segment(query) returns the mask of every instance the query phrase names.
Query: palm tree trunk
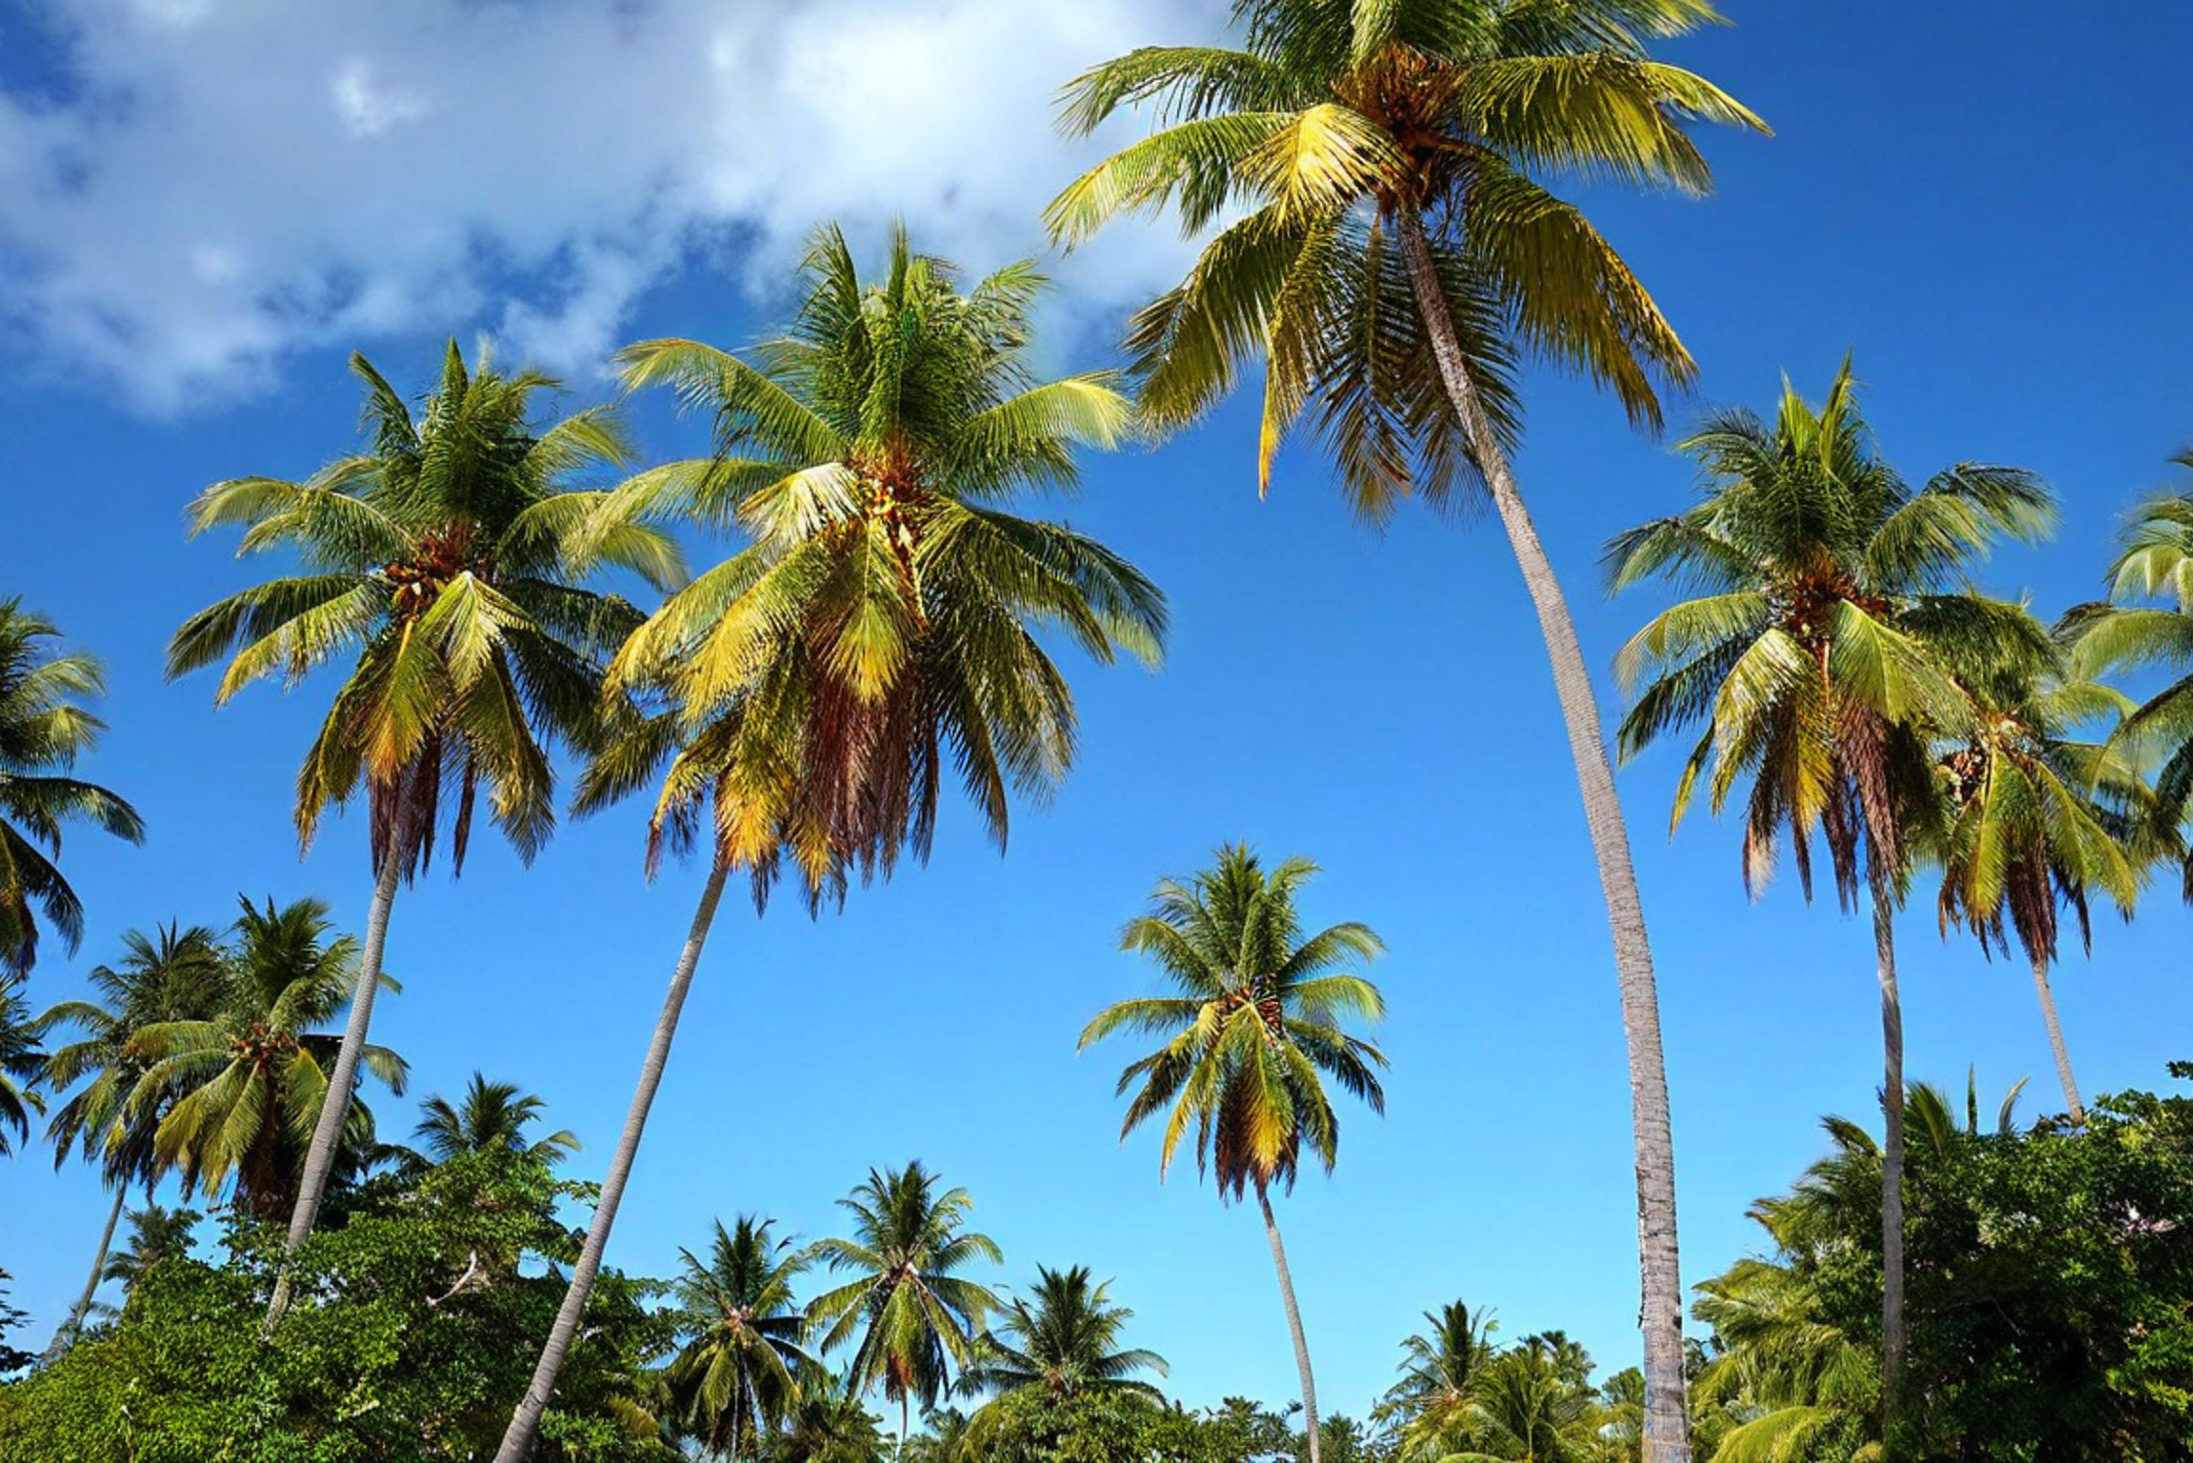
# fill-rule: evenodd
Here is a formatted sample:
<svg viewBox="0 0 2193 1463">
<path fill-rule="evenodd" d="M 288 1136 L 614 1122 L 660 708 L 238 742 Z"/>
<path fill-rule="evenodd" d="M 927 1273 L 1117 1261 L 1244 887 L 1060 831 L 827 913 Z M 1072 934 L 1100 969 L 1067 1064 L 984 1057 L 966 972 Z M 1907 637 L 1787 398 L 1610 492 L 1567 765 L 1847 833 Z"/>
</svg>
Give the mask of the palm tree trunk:
<svg viewBox="0 0 2193 1463">
<path fill-rule="evenodd" d="M 901 1400 L 902 1412 L 902 1424 L 895 1452 L 895 1459 L 902 1463 L 907 1436 L 910 1429 L 910 1392 L 902 1392 Z"/>
<path fill-rule="evenodd" d="M 2032 968 L 2037 992 L 2058 1075 L 2068 1104 L 2068 1111 L 2074 1123 L 2082 1127 L 2086 1125 L 2086 1115 L 2074 1075 L 2061 1027 L 2049 977 L 2049 961 L 2044 955 L 2033 959 Z"/>
<path fill-rule="evenodd" d="M 406 839 L 394 838 L 384 850 L 369 911 L 365 940 L 351 1009 L 308 1152 L 285 1243 L 284 1262 L 261 1332 L 269 1337 L 279 1325 L 289 1303 L 292 1279 L 288 1261 L 313 1231 L 345 1127 L 381 975 L 387 929 L 403 865 Z"/>
<path fill-rule="evenodd" d="M 1263 1182 L 1257 1184 L 1258 1197 L 1296 1355 L 1304 1408 L 1308 1463 L 1319 1463 L 1321 1442 L 1314 1380 L 1309 1353 L 1279 1229 Z"/>
<path fill-rule="evenodd" d="M 1540 622 L 1577 774 L 1610 924 L 1627 1052 L 1636 1168 L 1645 1387 L 1643 1463 L 1686 1463 L 1690 1459 L 1672 1134 L 1654 970 L 1631 853 L 1589 673 L 1566 601 L 1472 379 L 1421 218 L 1404 208 L 1397 216 L 1408 273 L 1446 388 L 1498 511 Z"/>
<path fill-rule="evenodd" d="M 1869 853 L 1884 1049 L 1884 1105 L 1886 1124 L 1882 1177 L 1883 1315 L 1882 1401 L 1885 1457 L 1898 1458 L 1898 1391 L 1906 1348 L 1904 1325 L 1904 1292 L 1905 1286 L 1903 1177 L 1905 1150 L 1904 1119 L 1905 1099 L 1903 1027 L 1893 940 L 1894 897 L 1887 875 Z"/>
<path fill-rule="evenodd" d="M 709 875 L 672 976 L 621 1136 L 603 1184 L 582 1252 L 531 1381 L 511 1419 L 496 1454 L 497 1463 L 521 1463 L 530 1453 L 540 1420 L 552 1396 L 558 1375 L 577 1337 L 584 1312 L 666 1063 L 680 1014 L 729 874 L 729 865 L 719 860 Z"/>
<path fill-rule="evenodd" d="M 126 1183 L 117 1185 L 114 1201 L 106 1221 L 87 1283 L 51 1346 L 49 1354 L 58 1355 L 64 1352 L 74 1343 L 97 1290 L 125 1202 L 127 1187 Z"/>
</svg>

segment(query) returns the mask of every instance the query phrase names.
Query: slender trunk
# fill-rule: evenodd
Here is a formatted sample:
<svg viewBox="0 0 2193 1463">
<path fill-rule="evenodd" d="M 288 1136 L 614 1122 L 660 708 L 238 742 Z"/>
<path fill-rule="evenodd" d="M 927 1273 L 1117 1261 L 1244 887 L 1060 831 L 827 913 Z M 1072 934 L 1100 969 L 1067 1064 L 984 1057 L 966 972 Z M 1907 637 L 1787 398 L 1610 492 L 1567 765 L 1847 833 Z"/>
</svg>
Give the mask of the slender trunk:
<svg viewBox="0 0 2193 1463">
<path fill-rule="evenodd" d="M 118 1223 L 123 1211 L 127 1187 L 126 1183 L 117 1185 L 114 1200 L 104 1226 L 87 1283 L 50 1347 L 49 1354 L 58 1356 L 73 1345 L 98 1288 Z"/>
<path fill-rule="evenodd" d="M 2032 967 L 2035 984 L 2058 1075 L 2068 1104 L 2068 1112 L 2074 1123 L 2082 1127 L 2086 1125 L 2086 1115 L 2076 1082 L 2062 1030 L 2049 978 L 2049 963 L 2045 955 L 2034 958 Z"/>
<path fill-rule="evenodd" d="M 1691 1456 L 1685 1385 L 1672 1131 L 1653 964 L 1630 849 L 1592 684 L 1567 603 L 1471 377 L 1428 240 L 1418 216 L 1404 209 L 1396 215 L 1412 287 L 1429 332 L 1439 370 L 1516 556 L 1541 627 L 1576 769 L 1610 925 L 1627 1053 L 1636 1168 L 1645 1392 L 1643 1463 L 1686 1463 Z"/>
<path fill-rule="evenodd" d="M 261 1332 L 271 1337 L 289 1306 L 292 1279 L 289 1261 L 314 1229 L 352 1103 L 357 1071 L 366 1044 L 374 1002 L 380 982 L 388 924 L 404 861 L 402 838 L 392 839 L 383 854 L 370 907 L 363 951 L 351 1009 L 308 1152 L 286 1239 L 283 1265 Z"/>
<path fill-rule="evenodd" d="M 1887 1458 L 1898 1457 L 1898 1393 L 1906 1347 L 1904 1327 L 1904 1208 L 1903 1197 L 1905 1089 L 1903 1028 L 1893 940 L 1894 897 L 1884 870 L 1870 870 L 1884 1046 L 1884 1104 L 1886 1123 L 1882 1178 L 1883 1311 L 1883 1428 Z"/>
<path fill-rule="evenodd" d="M 1259 1202 L 1277 1275 L 1285 1312 L 1290 1327 L 1300 1380 L 1305 1419 L 1308 1463 L 1320 1463 L 1320 1442 L 1319 1419 L 1310 1357 L 1279 1229 L 1264 1184 L 1257 1184 Z"/>
<path fill-rule="evenodd" d="M 497 1463 L 520 1463 L 529 1455 L 538 1426 L 552 1396 L 558 1375 L 578 1335 L 583 1315 L 630 1172 L 649 1112 L 661 1080 L 681 1011 L 730 870 L 720 860 L 710 872 L 667 991 L 621 1136 L 607 1172 L 582 1252 L 533 1376 L 505 1432 L 496 1455 Z"/>
<path fill-rule="evenodd" d="M 907 1436 L 910 1429 L 910 1393 L 902 1392 L 901 1400 L 902 1410 L 902 1426 L 897 1442 L 895 1457 L 902 1463 Z"/>
</svg>

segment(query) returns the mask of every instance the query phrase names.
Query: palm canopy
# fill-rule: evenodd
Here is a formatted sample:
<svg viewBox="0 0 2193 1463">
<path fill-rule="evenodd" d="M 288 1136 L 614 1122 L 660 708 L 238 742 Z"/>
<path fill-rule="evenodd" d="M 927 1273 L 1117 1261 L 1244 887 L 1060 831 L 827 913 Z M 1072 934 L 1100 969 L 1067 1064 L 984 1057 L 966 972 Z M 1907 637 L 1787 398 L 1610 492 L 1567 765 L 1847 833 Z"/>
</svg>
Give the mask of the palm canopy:
<svg viewBox="0 0 2193 1463">
<path fill-rule="evenodd" d="M 163 1170 L 154 1146 L 154 1132 L 177 1091 L 147 1101 L 131 1102 L 147 1063 L 135 1047 L 141 1032 L 160 1023 L 211 1019 L 227 988 L 226 956 L 217 933 L 209 927 L 170 924 L 150 935 L 134 929 L 123 935 L 125 955 L 117 964 L 95 966 L 88 976 L 94 998 L 64 1001 L 48 1008 L 39 1019 L 41 1030 L 74 1027 L 74 1039 L 53 1048 L 46 1060 L 42 1083 L 56 1093 L 84 1084 L 57 1108 L 47 1126 L 57 1168 L 73 1153 L 100 1165 L 107 1181 L 119 1187 L 132 1182 L 151 1183 Z"/>
<path fill-rule="evenodd" d="M 1765 129 L 1754 114 L 1699 76 L 1649 59 L 1647 44 L 1720 19 L 1706 0 L 1591 0 L 1554 6 L 1489 0 L 1236 0 L 1241 47 L 1147 47 L 1088 70 L 1065 89 L 1063 127 L 1087 135 L 1124 107 L 1149 107 L 1160 129 L 1083 174 L 1047 209 L 1052 236 L 1071 247 L 1120 214 L 1173 212 L 1189 236 L 1217 227 L 1184 281 L 1134 317 L 1128 343 L 1141 401 L 1159 423 L 1182 424 L 1206 413 L 1253 360 L 1265 366 L 1260 477 L 1266 485 L 1281 441 L 1308 414 L 1358 512 L 1381 520 L 1411 491 L 1441 505 L 1478 494 L 1480 454 L 1445 391 L 1398 239 L 1404 228 L 1425 233 L 1461 343 L 1500 445 L 1511 447 L 1521 418 L 1513 380 L 1523 357 L 1538 357 L 1612 388 L 1635 422 L 1659 424 L 1661 384 L 1688 385 L 1696 367 L 1644 288 L 1582 213 L 1539 181 L 1549 175 L 1705 193 L 1711 174 L 1685 127 L 1697 119 Z"/>
<path fill-rule="evenodd" d="M 193 1246 L 193 1231 L 204 1215 L 187 1207 L 167 1208 L 149 1202 L 144 1209 L 129 1211 L 130 1236 L 123 1246 L 108 1258 L 101 1271 L 101 1280 L 122 1282 L 128 1295 L 160 1264 L 188 1256 Z"/>
<path fill-rule="evenodd" d="M 1396 1425 L 1398 1455 L 1409 1463 L 1433 1463 L 1459 1450 L 1468 1434 L 1494 1352 L 1490 1336 L 1497 1326 L 1485 1311 L 1474 1311 L 1458 1299 L 1423 1315 L 1428 1329 L 1404 1339 L 1400 1379 L 1385 1393 L 1373 1415 L 1380 1422 Z"/>
<path fill-rule="evenodd" d="M 799 1372 L 814 1363 L 801 1346 L 808 1327 L 793 1297 L 794 1282 L 812 1264 L 809 1255 L 775 1234 L 773 1221 L 740 1215 L 728 1232 L 718 1220 L 706 1258 L 682 1249 L 683 1273 L 675 1285 L 681 1331 L 690 1336 L 669 1368 L 668 1379 L 681 1424 L 708 1447 L 727 1456 L 753 1452 L 763 1438 L 790 1417 L 800 1398 Z"/>
<path fill-rule="evenodd" d="M 390 855 L 415 874 L 430 856 L 445 801 L 452 803 L 451 858 L 462 867 L 476 794 L 484 783 L 491 817 L 523 857 L 531 858 L 553 827 L 552 773 L 545 743 L 593 744 L 601 664 L 642 617 L 627 601 L 581 587 L 595 567 L 626 569 L 660 588 L 683 582 L 677 547 L 657 530 L 605 517 L 606 492 L 573 486 L 591 472 L 628 466 L 634 453 L 612 412 L 594 407 L 542 426 L 534 421 L 535 401 L 557 383 L 529 371 L 504 376 L 483 358 L 470 368 L 451 341 L 439 380 L 417 414 L 363 355 L 350 362 L 366 387 L 367 450 L 332 463 L 302 483 L 252 476 L 210 486 L 190 506 L 192 532 L 232 526 L 244 529 L 240 554 L 287 550 L 306 572 L 269 580 L 205 608 L 184 623 L 168 647 L 170 677 L 228 660 L 216 697 L 222 703 L 252 681 L 278 675 L 291 684 L 342 655 L 355 657 L 298 775 L 295 813 L 300 836 L 309 842 L 324 809 L 366 791 L 376 869 Z M 573 549 L 580 525 L 587 526 L 585 554 Z"/>
<path fill-rule="evenodd" d="M 973 1201 L 964 1188 L 940 1190 L 938 1178 L 917 1160 L 898 1170 L 876 1170 L 839 1205 L 854 1217 L 851 1237 L 819 1240 L 808 1253 L 834 1271 L 851 1272 L 855 1278 L 814 1298 L 806 1312 L 825 1352 L 855 1346 L 846 1375 L 861 1390 L 881 1383 L 886 1396 L 907 1408 L 914 1400 L 929 1408 L 950 1385 L 953 1371 L 977 1363 L 975 1333 L 1000 1302 L 988 1288 L 958 1273 L 977 1261 L 1002 1262 L 1001 1251 L 987 1235 L 964 1228 Z"/>
<path fill-rule="evenodd" d="M 1376 1021 L 1385 1009 L 1375 985 L 1342 967 L 1376 958 L 1384 946 L 1367 926 L 1349 921 L 1304 937 L 1295 899 L 1318 866 L 1293 857 L 1269 869 L 1243 844 L 1220 847 L 1215 866 L 1184 881 L 1167 878 L 1156 887 L 1150 913 L 1127 924 L 1121 948 L 1150 957 L 1182 994 L 1120 1001 L 1094 1018 L 1080 1035 L 1081 1048 L 1120 1032 L 1166 1037 L 1160 1049 L 1126 1067 L 1118 1082 L 1120 1095 L 1136 1088 L 1122 1125 L 1122 1137 L 1169 1107 L 1161 1153 L 1161 1174 L 1193 1125 L 1199 1170 L 1214 1170 L 1221 1194 L 1238 1198 L 1249 1185 L 1262 1195 L 1275 1180 L 1292 1186 L 1304 1145 L 1330 1170 L 1338 1157 L 1339 1123 L 1323 1083 L 1326 1076 L 1380 1113 L 1385 1099 L 1377 1073 L 1387 1062 L 1377 1047 L 1343 1029 L 1349 1018 Z"/>
<path fill-rule="evenodd" d="M 1847 358 L 1818 408 L 1786 384 L 1772 422 L 1743 409 L 1716 412 L 1680 446 L 1699 463 L 1705 486 L 1697 507 L 1619 535 L 1606 550 L 1610 582 L 1617 591 L 1656 576 L 1701 593 L 1658 614 L 1620 652 L 1616 669 L 1626 687 L 1642 686 L 1617 735 L 1625 759 L 1667 733 L 1704 723 L 1679 780 L 1671 821 L 1679 823 L 1704 772 L 1716 813 L 1742 778 L 1752 777 L 1742 854 L 1746 886 L 1756 892 L 1772 871 L 1776 838 L 1786 826 L 1807 892 L 1811 891 L 1810 839 L 1823 833 L 1842 898 L 1856 898 L 1861 847 L 1896 881 L 1908 872 L 1907 840 L 1940 824 L 1931 741 L 1971 736 L 1976 723 L 1957 674 L 2047 656 L 2046 635 L 2023 609 L 1973 594 L 1968 576 L 2001 540 L 2038 541 L 2054 524 L 2054 504 L 2044 483 L 2024 470 L 1969 462 L 1947 468 L 1914 490 L 1878 453 L 1860 413 Z"/>
<path fill-rule="evenodd" d="M 78 896 L 56 866 L 65 825 L 82 820 L 133 843 L 143 840 L 143 824 L 133 808 L 110 790 L 68 775 L 79 758 L 94 747 L 105 724 L 79 703 L 104 691 L 104 675 L 97 660 L 85 654 L 56 654 L 59 632 L 51 622 L 22 608 L 19 598 L 0 599 L 0 971 L 27 972 L 36 958 L 40 914 L 73 954 L 81 939 L 84 913 Z"/>
<path fill-rule="evenodd" d="M 1037 1391 L 1053 1399 L 1100 1391 L 1130 1391 L 1158 1398 L 1158 1388 L 1134 1374 L 1149 1371 L 1163 1377 L 1169 1371 L 1163 1358 L 1150 1350 L 1119 1348 L 1119 1338 L 1134 1311 L 1109 1300 L 1109 1282 L 1094 1282 L 1087 1266 L 1074 1266 L 1061 1271 L 1040 1266 L 1033 1296 L 1015 1296 L 1009 1301 L 996 1329 L 982 1339 L 981 1360 L 963 1375 L 962 1388 L 971 1392 Z"/>
<path fill-rule="evenodd" d="M 461 1099 L 455 1103 L 436 1093 L 421 1102 L 421 1118 L 413 1130 L 420 1149 L 398 1149 L 396 1157 L 420 1167 L 447 1162 L 467 1154 L 503 1152 L 551 1167 L 582 1146 L 571 1130 L 561 1130 L 530 1140 L 527 1130 L 538 1121 L 546 1101 L 536 1094 L 524 1093 L 516 1083 L 491 1082 L 475 1071 Z"/>
<path fill-rule="evenodd" d="M 27 1136 L 32 1112 L 43 1112 L 43 1100 L 35 1086 L 45 1071 L 46 1057 L 41 1047 L 40 1024 L 34 1019 L 22 989 L 25 978 L 17 972 L 0 969 L 0 1155 L 11 1154 L 13 1141 Z"/>
<path fill-rule="evenodd" d="M 894 231 L 883 280 L 864 282 L 839 231 L 824 228 L 805 258 L 806 295 L 791 330 L 741 356 L 690 340 L 643 341 L 621 353 L 629 386 L 667 385 L 716 418 L 716 455 L 640 473 L 610 500 L 610 524 L 661 513 L 746 534 L 751 544 L 671 597 L 624 646 L 610 670 L 613 687 L 661 696 L 670 708 L 637 724 L 597 763 L 580 795 L 587 808 L 640 788 L 668 761 L 653 821 L 654 849 L 691 842 L 713 797 L 717 855 L 753 872 L 759 896 L 789 849 L 817 898 L 851 866 L 888 873 L 903 846 L 926 857 L 947 772 L 955 771 L 1001 845 L 1008 829 L 1008 793 L 1041 798 L 1055 787 L 1075 752 L 1075 710 L 1065 678 L 1038 636 L 1055 630 L 1099 663 L 1123 650 L 1154 664 L 1166 622 L 1161 594 L 1127 561 L 1072 529 L 1008 512 L 1017 497 L 1075 484 L 1075 447 L 1113 448 L 1133 432 L 1133 412 L 1105 372 L 1039 381 L 1028 359 L 1029 309 L 1044 281 L 1024 263 L 962 288 L 949 264 L 914 252 L 903 230 Z"/>
<path fill-rule="evenodd" d="M 185 1192 L 214 1193 L 234 1179 L 238 1206 L 261 1220 L 282 1217 L 290 1209 L 340 1038 L 314 1029 L 330 1021 L 357 979 L 357 942 L 351 936 L 331 937 L 327 904 L 309 897 L 278 908 L 270 898 L 263 909 L 242 899 L 221 1001 L 212 1017 L 154 1023 L 139 1031 L 131 1049 L 145 1064 L 129 1103 L 134 1112 L 175 1097 L 154 1132 L 154 1150 L 161 1163 L 181 1170 Z M 391 1049 L 369 1044 L 362 1055 L 367 1070 L 401 1095 L 408 1068 Z M 353 1104 L 348 1129 L 360 1141 L 370 1132 L 371 1117 L 362 1104 Z"/>
<path fill-rule="evenodd" d="M 2154 767 L 2157 802 L 2148 851 L 2156 856 L 2184 859 L 2186 899 L 2193 903 L 2193 491 L 2158 496 L 2142 506 L 2124 530 L 2122 550 L 2110 569 L 2111 605 L 2082 606 L 2067 618 L 2066 628 L 2077 635 L 2079 665 L 2094 672 L 2118 668 L 2149 668 L 2163 671 L 2169 682 L 2126 718 L 2115 739 L 2131 759 Z M 2193 469 L 2193 449 L 2173 459 Z"/>
</svg>

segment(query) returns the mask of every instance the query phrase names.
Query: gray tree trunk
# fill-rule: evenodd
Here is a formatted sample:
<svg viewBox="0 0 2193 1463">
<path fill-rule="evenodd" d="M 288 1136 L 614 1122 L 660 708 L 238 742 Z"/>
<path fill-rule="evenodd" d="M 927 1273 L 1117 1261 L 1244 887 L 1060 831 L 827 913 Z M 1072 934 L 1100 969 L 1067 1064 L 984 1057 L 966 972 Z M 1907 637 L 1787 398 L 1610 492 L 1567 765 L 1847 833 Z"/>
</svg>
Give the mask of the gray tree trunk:
<svg viewBox="0 0 2193 1463">
<path fill-rule="evenodd" d="M 1308 1463 L 1320 1463 L 1321 1442 L 1314 1380 L 1307 1344 L 1280 1232 L 1264 1186 L 1261 1182 L 1257 1186 L 1259 1202 L 1277 1275 L 1285 1312 L 1290 1328 L 1299 1374 L 1304 1412 Z"/>
<path fill-rule="evenodd" d="M 49 1354 L 58 1356 L 73 1345 L 94 1298 L 126 1199 L 127 1184 L 117 1184 L 114 1201 L 107 1217 L 87 1284 L 52 1343 Z"/>
<path fill-rule="evenodd" d="M 1611 931 L 1628 1062 L 1637 1189 L 1645 1392 L 1644 1463 L 1687 1463 L 1691 1455 L 1684 1373 L 1683 1304 L 1678 1247 L 1672 1133 L 1654 970 L 1631 853 L 1591 681 L 1567 603 L 1472 379 L 1421 219 L 1402 209 L 1397 220 L 1413 292 L 1424 317 L 1442 377 L 1519 563 L 1544 638 L 1582 795 Z"/>
<path fill-rule="evenodd" d="M 1886 1458 L 1898 1458 L 1898 1392 L 1906 1349 L 1904 1322 L 1904 1207 L 1902 1187 L 1905 1151 L 1904 1037 L 1893 940 L 1894 897 L 1884 870 L 1870 869 L 1884 1048 L 1884 1105 L 1886 1124 L 1882 1177 L 1883 1309 L 1883 1417 Z"/>
<path fill-rule="evenodd" d="M 628 1115 L 605 1179 L 580 1257 L 533 1376 L 504 1434 L 496 1455 L 497 1463 L 521 1463 L 530 1453 L 539 1423 L 552 1397 L 558 1375 L 578 1335 L 585 1310 L 657 1089 L 661 1080 L 684 1003 L 729 873 L 729 867 L 719 861 L 709 875 L 666 994 Z"/>
<path fill-rule="evenodd" d="M 2058 1075 L 2068 1104 L 2068 1111 L 2075 1125 L 2086 1126 L 2086 1116 L 2062 1031 L 2049 977 L 2049 962 L 2045 956 L 2033 959 L 2032 968 L 2037 992 Z"/>
<path fill-rule="evenodd" d="M 316 1124 L 286 1239 L 283 1266 L 261 1331 L 268 1336 L 278 1327 L 290 1301 L 292 1278 L 288 1261 L 314 1230 L 353 1097 L 358 1067 L 367 1039 L 373 1007 L 380 982 L 387 929 L 404 861 L 404 838 L 393 838 L 383 855 L 370 908 L 359 973 L 350 1011 L 334 1067 Z"/>
</svg>

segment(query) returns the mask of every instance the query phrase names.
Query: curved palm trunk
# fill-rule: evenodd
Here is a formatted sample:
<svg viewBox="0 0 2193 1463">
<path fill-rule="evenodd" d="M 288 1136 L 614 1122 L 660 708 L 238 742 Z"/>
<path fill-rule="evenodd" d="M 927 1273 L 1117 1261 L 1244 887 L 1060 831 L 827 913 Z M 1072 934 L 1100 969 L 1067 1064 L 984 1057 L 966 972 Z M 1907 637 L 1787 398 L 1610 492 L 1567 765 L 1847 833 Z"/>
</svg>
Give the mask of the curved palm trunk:
<svg viewBox="0 0 2193 1463">
<path fill-rule="evenodd" d="M 1898 1391 L 1906 1347 L 1904 1324 L 1904 1204 L 1903 1199 L 1905 1086 L 1903 1029 L 1893 941 L 1894 900 L 1884 873 L 1876 869 L 1870 873 L 1884 1047 L 1884 1104 L 1886 1123 L 1882 1178 L 1883 1318 L 1882 1402 L 1886 1458 L 1897 1458 Z"/>
<path fill-rule="evenodd" d="M 372 900 L 356 988 L 337 1058 L 314 1130 L 285 1243 L 284 1262 L 261 1332 L 271 1336 L 288 1308 L 291 1291 L 290 1258 L 314 1230 L 354 1094 L 357 1071 L 368 1034 L 373 1006 L 380 982 L 387 930 L 404 860 L 398 850 L 405 840 L 392 838 L 382 857 Z"/>
<path fill-rule="evenodd" d="M 1574 760 L 1611 930 L 1628 1061 L 1637 1182 L 1645 1391 L 1643 1463 L 1681 1463 L 1689 1458 L 1672 1133 L 1654 970 L 1628 839 L 1588 670 L 1565 598 L 1473 383 L 1421 219 L 1403 209 L 1397 222 L 1413 291 L 1428 328 L 1441 375 L 1495 503 L 1540 622 Z"/>
<path fill-rule="evenodd" d="M 711 871 L 674 970 L 618 1145 L 607 1172 L 582 1252 L 533 1376 L 508 1425 L 496 1455 L 497 1463 L 521 1463 L 530 1453 L 539 1423 L 553 1394 L 558 1375 L 578 1335 L 583 1315 L 666 1063 L 686 997 L 729 873 L 729 867 L 719 861 Z"/>
<path fill-rule="evenodd" d="M 1308 1463 L 1320 1463 L 1320 1443 L 1319 1418 L 1310 1357 L 1279 1229 L 1264 1184 L 1257 1184 L 1258 1197 L 1296 1355 L 1304 1408 Z"/>
<path fill-rule="evenodd" d="M 2032 968 L 2037 992 L 2058 1075 L 2068 1104 L 2068 1111 L 2074 1123 L 2082 1127 L 2086 1125 L 2086 1115 L 2074 1075 L 2061 1027 L 2049 977 L 2049 962 L 2045 956 L 2033 959 Z"/>
<path fill-rule="evenodd" d="M 104 1226 L 88 1281 L 51 1345 L 49 1355 L 57 1355 L 66 1351 L 75 1341 L 99 1285 L 115 1232 L 124 1207 L 127 1189 L 126 1183 L 116 1187 L 115 1198 Z"/>
</svg>

